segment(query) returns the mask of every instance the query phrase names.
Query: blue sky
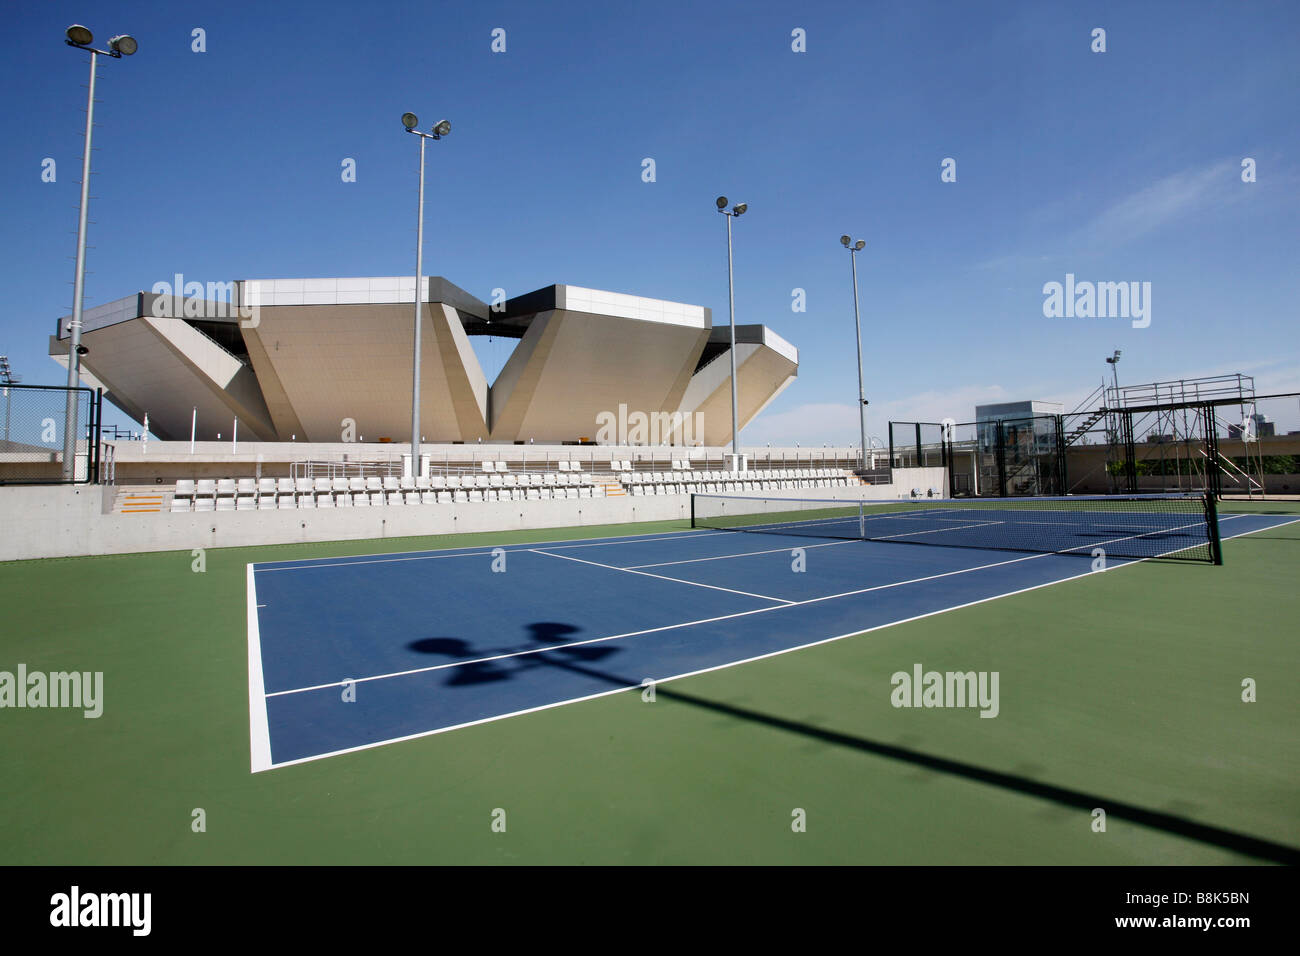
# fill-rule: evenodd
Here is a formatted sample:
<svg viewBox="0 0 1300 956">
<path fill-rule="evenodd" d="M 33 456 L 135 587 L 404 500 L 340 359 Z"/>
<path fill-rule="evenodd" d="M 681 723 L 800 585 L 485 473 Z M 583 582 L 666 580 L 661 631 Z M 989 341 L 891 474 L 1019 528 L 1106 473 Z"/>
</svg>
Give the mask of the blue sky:
<svg viewBox="0 0 1300 956">
<path fill-rule="evenodd" d="M 497 286 L 511 295 L 559 282 L 705 305 L 726 322 L 725 223 L 712 207 L 719 193 L 751 206 L 735 225 L 738 322 L 763 322 L 800 348 L 800 376 L 743 435 L 746 442 L 848 442 L 856 438 L 852 295 L 844 231 L 868 243 L 858 259 L 871 434 L 884 435 L 885 419 L 969 420 L 976 402 L 1034 398 L 1076 403 L 1101 381 L 1105 356 L 1120 347 L 1123 383 L 1240 371 L 1255 375 L 1261 391 L 1300 391 L 1300 159 L 1300 3 L 1053 3 L 325 3 L 37 3 L 8 13 L 3 77 L 5 309 L 0 314 L 0 349 L 27 383 L 60 384 L 64 375 L 46 353 L 53 320 L 70 311 L 87 56 L 62 45 L 64 27 L 82 21 L 102 41 L 118 31 L 137 36 L 139 54 L 101 66 L 86 305 L 112 300 L 181 273 L 192 280 L 405 274 L 413 269 L 416 142 L 400 130 L 401 112 L 452 120 L 453 134 L 430 147 L 425 267 L 486 299 Z M 1126 318 L 1044 318 L 1044 282 L 1151 282 L 1151 325 L 1134 329 Z M 493 375 L 510 345 L 475 342 Z M 957 182 L 940 182 L 941 161 L 955 158 Z M 506 30 L 506 53 L 491 52 L 492 29 Z M 40 181 L 44 158 L 57 161 L 57 182 Z M 1257 182 L 1241 182 L 1243 158 L 1255 159 Z M 341 181 L 343 159 L 356 159 L 357 182 Z M 1091 52 L 1095 27 L 1106 29 L 1106 53 Z M 792 290 L 806 290 L 807 312 L 792 312 Z M 191 52 L 193 29 L 206 31 L 206 53 Z M 806 30 L 806 52 L 791 51 L 794 29 Z M 641 181 L 644 158 L 655 160 L 656 182 Z"/>
</svg>

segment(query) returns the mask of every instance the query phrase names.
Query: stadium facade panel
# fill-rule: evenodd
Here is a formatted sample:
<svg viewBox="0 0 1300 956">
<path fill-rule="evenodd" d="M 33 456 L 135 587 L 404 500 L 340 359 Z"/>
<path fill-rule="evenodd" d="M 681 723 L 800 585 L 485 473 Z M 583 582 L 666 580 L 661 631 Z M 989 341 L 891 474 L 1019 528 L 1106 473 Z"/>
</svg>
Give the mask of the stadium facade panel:
<svg viewBox="0 0 1300 956">
<path fill-rule="evenodd" d="M 246 280 L 223 284 L 218 295 L 176 296 L 143 292 L 85 311 L 82 334 L 84 379 L 118 407 L 164 439 L 189 438 L 193 416 L 198 440 L 228 436 L 234 420 L 250 439 L 316 442 L 410 440 L 413 277 L 366 278 Z M 428 442 L 553 442 L 583 440 L 628 441 L 628 434 L 611 434 L 607 423 L 645 416 L 679 423 L 656 437 L 666 443 L 720 445 L 731 441 L 729 328 L 712 326 L 711 310 L 704 307 L 558 284 L 490 306 L 439 276 L 422 282 L 421 425 Z M 797 376 L 798 350 L 762 325 L 737 326 L 737 359 L 741 426 L 748 423 Z M 518 340 L 495 382 L 488 381 L 470 341 L 475 334 Z M 69 318 L 63 317 L 50 341 L 50 355 L 66 367 Z"/>
</svg>

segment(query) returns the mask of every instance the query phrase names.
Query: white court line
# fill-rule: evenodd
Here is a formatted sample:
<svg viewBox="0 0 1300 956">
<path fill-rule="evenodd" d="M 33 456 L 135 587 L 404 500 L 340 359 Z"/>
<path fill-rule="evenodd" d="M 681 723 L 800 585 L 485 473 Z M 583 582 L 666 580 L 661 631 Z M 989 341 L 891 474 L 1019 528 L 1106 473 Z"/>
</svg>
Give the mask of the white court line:
<svg viewBox="0 0 1300 956">
<path fill-rule="evenodd" d="M 797 548 L 808 550 L 856 543 L 859 539 L 843 539 L 814 545 L 796 545 L 790 548 L 782 548 L 729 554 L 691 559 L 687 559 L 634 566 L 626 566 L 624 570 L 635 570 L 729 559 L 733 558 L 776 553 L 787 553 Z"/>
<path fill-rule="evenodd" d="M 1099 572 L 1089 571 L 1016 590 L 986 597 L 968 603 L 940 609 L 911 617 L 845 633 L 735 661 L 660 678 L 650 678 L 657 684 L 683 679 L 758 661 L 857 636 L 1031 591 L 1148 560 L 1140 560 L 1110 565 Z M 362 751 L 516 717 L 638 689 L 641 685 L 631 684 L 626 686 L 582 696 L 402 736 L 294 759 L 274 765 L 274 769 Z M 756 613 L 782 608 L 765 608 Z M 1031 558 L 1047 556 L 1034 554 Z"/>
<path fill-rule="evenodd" d="M 611 570 L 632 574 L 719 591 L 776 602 L 785 605 L 792 605 L 800 603 L 767 595 L 727 588 L 684 579 L 680 579 L 638 570 L 600 563 L 545 551 L 531 550 L 537 554 Z"/>
<path fill-rule="evenodd" d="M 247 566 L 247 580 L 248 670 L 250 733 L 250 758 L 253 773 L 270 768 L 272 764 L 265 690 L 256 597 L 254 565 L 250 562 Z"/>
<path fill-rule="evenodd" d="M 993 595 L 960 605 L 940 609 L 909 618 L 889 622 L 740 660 L 725 663 L 693 671 L 655 679 L 655 683 L 664 683 L 741 665 L 849 638 L 945 613 L 1032 591 L 1088 576 L 1142 563 L 1182 549 L 1175 549 L 1160 555 L 1110 564 L 1099 571 L 1088 571 L 1009 592 Z M 510 712 L 448 726 L 281 762 L 262 769 L 276 769 L 421 738 L 600 698 L 635 689 L 641 685 L 623 687 Z M 782 607 L 756 609 L 748 612 L 619 635 L 488 658 L 483 660 L 493 660 L 573 646 L 702 624 L 713 621 L 782 609 Z M 449 664 L 357 679 L 358 682 L 441 669 L 471 662 L 457 662 Z M 1250 535 L 1300 522 L 1299 518 L 1290 521 L 1228 536 L 1228 539 Z M 277 692 L 268 697 L 338 686 L 343 682 L 337 682 L 316 687 Z M 1008 563 L 1050 556 L 1040 554 L 998 563 Z M 1219 519 L 1251 516 L 1250 512 L 1223 516 Z M 987 565 L 966 570 L 978 570 L 996 565 Z M 253 639 L 250 631 L 250 644 Z"/>
<path fill-rule="evenodd" d="M 399 557 L 374 557 L 370 560 L 356 560 L 332 562 L 330 558 L 312 559 L 311 563 L 278 567 L 259 567 L 256 573 L 265 573 L 279 571 L 299 570 L 452 558 L 491 556 L 495 549 L 484 545 L 487 550 L 468 550 L 442 549 L 426 552 L 398 552 Z M 522 542 L 517 545 L 502 548 L 509 553 L 518 553 L 532 550 L 534 545 L 549 545 L 554 550 L 564 550 L 625 544 L 635 544 L 651 541 L 675 539 L 712 537 L 730 533 L 724 530 L 700 530 L 704 532 L 685 531 L 664 535 L 630 535 L 625 538 L 571 539 L 560 539 L 572 541 L 585 541 L 579 544 L 569 544 L 545 542 Z M 359 558 L 371 558 L 363 555 Z"/>
<path fill-rule="evenodd" d="M 722 621 L 852 596 L 879 590 L 884 590 L 941 578 L 1050 556 L 1045 553 L 1024 556 L 983 565 L 828 595 L 773 606 L 690 621 L 671 624 L 629 632 L 523 650 L 360 678 L 351 679 L 354 683 L 398 677 L 462 666 L 483 664 L 496 661 L 656 633 Z M 322 684 L 268 693 L 268 698 L 343 686 L 343 680 Z"/>
<path fill-rule="evenodd" d="M 873 536 L 867 540 L 882 541 L 894 538 L 913 537 L 928 534 L 941 533 L 1007 523 L 996 521 L 985 521 L 972 524 L 941 528 L 924 531 L 899 533 L 888 535 Z"/>
<path fill-rule="evenodd" d="M 1027 561 L 1050 557 L 1059 552 L 1042 552 L 956 570 L 796 601 L 787 601 L 779 605 L 623 633 L 476 658 L 358 678 L 350 678 L 350 682 L 357 683 L 406 676 L 463 666 L 475 665 L 513 658 L 706 624 L 838 599 Z M 343 680 L 268 693 L 268 698 L 343 686 Z M 1125 563 L 1137 563 L 1151 558 L 1118 559 Z M 1158 557 L 1187 549 L 1177 548 L 1151 557 Z M 582 563 L 594 563 L 564 556 L 552 556 Z M 614 570 L 629 570 L 607 565 L 596 565 Z M 1098 544 L 1107 544 L 1124 538 L 1116 538 Z M 680 581 L 673 578 L 665 578 L 671 581 Z"/>
</svg>

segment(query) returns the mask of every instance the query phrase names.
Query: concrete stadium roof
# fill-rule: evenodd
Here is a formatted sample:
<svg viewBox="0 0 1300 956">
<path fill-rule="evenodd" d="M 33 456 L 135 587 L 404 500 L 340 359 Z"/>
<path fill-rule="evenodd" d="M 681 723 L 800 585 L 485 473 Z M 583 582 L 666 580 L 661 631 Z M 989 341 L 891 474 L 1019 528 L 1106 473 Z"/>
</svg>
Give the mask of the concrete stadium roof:
<svg viewBox="0 0 1300 956">
<path fill-rule="evenodd" d="M 336 441 L 348 420 L 368 440 L 405 437 L 409 429 L 411 385 L 411 313 L 417 288 L 413 277 L 248 279 L 203 285 L 176 279 L 189 296 L 173 296 L 167 283 L 84 312 L 85 372 L 105 385 L 108 398 L 139 421 L 146 414 L 159 437 L 187 437 L 195 408 L 200 438 L 228 432 L 234 419 L 262 440 Z M 598 418 L 623 406 L 648 413 L 704 412 L 704 443 L 725 444 L 730 435 L 730 406 L 722 417 L 718 388 L 729 392 L 730 363 L 713 363 L 729 350 L 729 329 L 713 329 L 711 309 L 699 306 L 558 283 L 490 306 L 443 277 L 426 277 L 423 283 L 421 426 L 427 441 L 575 440 L 596 435 Z M 799 354 L 793 346 L 760 324 L 736 327 L 743 425 L 795 378 Z M 468 337 L 475 334 L 520 339 L 494 384 L 488 382 Z M 50 343 L 50 356 L 66 364 L 68 317 L 62 318 Z"/>
</svg>

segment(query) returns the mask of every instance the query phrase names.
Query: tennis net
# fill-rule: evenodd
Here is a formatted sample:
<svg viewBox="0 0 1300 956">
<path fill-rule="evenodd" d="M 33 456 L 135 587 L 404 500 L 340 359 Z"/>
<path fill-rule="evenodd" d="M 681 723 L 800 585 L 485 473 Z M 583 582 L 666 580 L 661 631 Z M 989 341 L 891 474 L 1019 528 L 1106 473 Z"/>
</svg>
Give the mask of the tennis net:
<svg viewBox="0 0 1300 956">
<path fill-rule="evenodd" d="M 815 537 L 1092 556 L 1098 547 L 1108 556 L 1123 558 L 1161 557 L 1221 563 L 1215 502 L 1211 495 L 1074 496 L 984 499 L 825 500 L 698 494 L 692 496 L 692 527 Z"/>
</svg>

